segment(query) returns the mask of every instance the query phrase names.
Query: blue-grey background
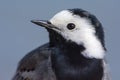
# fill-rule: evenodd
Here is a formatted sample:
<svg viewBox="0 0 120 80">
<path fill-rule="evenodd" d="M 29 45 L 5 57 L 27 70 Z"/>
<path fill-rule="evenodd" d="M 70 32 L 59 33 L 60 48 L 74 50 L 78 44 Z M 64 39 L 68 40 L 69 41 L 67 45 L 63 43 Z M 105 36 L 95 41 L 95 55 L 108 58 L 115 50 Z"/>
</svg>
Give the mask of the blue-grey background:
<svg viewBox="0 0 120 80">
<path fill-rule="evenodd" d="M 97 16 L 103 25 L 103 26 L 105 30 L 106 39 L 105 37 L 106 42 L 107 52 L 106 54 L 108 63 L 109 63 L 112 80 L 119 80 L 120 78 L 120 52 L 120 26 L 120 0 L 58 0 L 60 1 L 56 0 L 0 0 L 0 80 L 10 80 L 14 74 L 19 60 L 27 53 L 32 50 L 45 43 L 48 42 L 48 34 L 46 30 L 45 29 L 31 23 L 30 20 L 35 19 L 49 19 L 56 13 L 64 9 L 73 8 L 81 8 L 89 11 Z"/>
</svg>

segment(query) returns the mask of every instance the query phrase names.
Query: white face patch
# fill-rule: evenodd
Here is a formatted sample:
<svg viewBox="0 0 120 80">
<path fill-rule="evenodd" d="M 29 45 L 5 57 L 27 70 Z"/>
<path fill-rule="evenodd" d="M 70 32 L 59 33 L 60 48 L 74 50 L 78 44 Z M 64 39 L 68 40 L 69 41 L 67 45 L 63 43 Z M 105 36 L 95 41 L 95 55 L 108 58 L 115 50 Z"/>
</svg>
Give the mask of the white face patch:
<svg viewBox="0 0 120 80">
<path fill-rule="evenodd" d="M 60 12 L 55 15 L 50 21 L 50 22 L 58 28 L 61 30 L 53 29 L 63 36 L 66 40 L 70 40 L 78 44 L 78 45 L 82 44 L 87 49 L 81 53 L 86 57 L 91 58 L 95 58 L 100 59 L 104 58 L 104 52 L 105 52 L 103 48 L 101 43 L 95 35 L 95 30 L 93 26 L 94 25 L 91 25 L 90 21 L 85 18 L 79 17 L 81 16 L 74 15 L 70 12 L 68 10 L 64 10 Z M 71 30 L 67 29 L 67 25 L 70 23 L 74 23 L 75 24 L 75 28 Z"/>
</svg>

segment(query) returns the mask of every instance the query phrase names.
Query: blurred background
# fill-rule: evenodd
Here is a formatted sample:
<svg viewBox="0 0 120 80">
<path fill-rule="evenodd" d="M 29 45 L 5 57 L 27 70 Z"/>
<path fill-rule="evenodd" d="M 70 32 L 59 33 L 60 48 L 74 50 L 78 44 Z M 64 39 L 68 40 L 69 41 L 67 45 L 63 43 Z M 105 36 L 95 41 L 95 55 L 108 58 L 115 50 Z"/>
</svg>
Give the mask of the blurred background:
<svg viewBox="0 0 120 80">
<path fill-rule="evenodd" d="M 120 57 L 119 59 L 120 55 L 120 42 L 119 44 L 120 38 L 120 25 L 119 27 L 120 21 L 120 0 L 58 0 L 31 0 L 0 0 L 0 80 L 11 80 L 16 70 L 19 60 L 26 54 L 32 50 L 45 43 L 48 42 L 48 32 L 43 28 L 38 26 L 31 23 L 30 20 L 35 19 L 43 19 L 48 20 L 55 14 L 60 11 L 64 9 L 75 8 L 81 8 L 90 12 L 97 16 L 97 17 L 101 22 L 104 28 L 105 32 L 105 36 L 107 52 L 106 54 L 107 62 L 109 63 L 112 80 L 116 80 L 120 79 L 120 61 L 119 63 Z"/>
</svg>

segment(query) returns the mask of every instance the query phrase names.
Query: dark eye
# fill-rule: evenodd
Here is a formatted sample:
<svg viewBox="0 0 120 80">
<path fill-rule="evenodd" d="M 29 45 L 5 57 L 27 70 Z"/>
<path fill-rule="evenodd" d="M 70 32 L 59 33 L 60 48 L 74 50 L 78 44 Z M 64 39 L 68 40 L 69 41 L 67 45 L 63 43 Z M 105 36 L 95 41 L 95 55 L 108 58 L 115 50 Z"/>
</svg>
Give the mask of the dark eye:
<svg viewBox="0 0 120 80">
<path fill-rule="evenodd" d="M 75 28 L 75 24 L 71 23 L 70 22 L 67 26 L 68 29 L 71 30 Z"/>
</svg>

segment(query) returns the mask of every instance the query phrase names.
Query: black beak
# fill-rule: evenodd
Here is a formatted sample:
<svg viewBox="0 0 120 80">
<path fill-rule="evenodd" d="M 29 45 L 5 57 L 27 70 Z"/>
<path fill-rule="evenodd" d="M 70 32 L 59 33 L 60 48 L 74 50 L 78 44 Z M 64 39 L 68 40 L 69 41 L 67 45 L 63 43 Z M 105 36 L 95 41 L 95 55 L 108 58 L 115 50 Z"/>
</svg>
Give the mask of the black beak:
<svg viewBox="0 0 120 80">
<path fill-rule="evenodd" d="M 60 30 L 60 29 L 53 25 L 50 21 L 44 20 L 31 20 L 31 22 L 37 25 L 47 28 L 51 29 L 55 29 Z"/>
</svg>

